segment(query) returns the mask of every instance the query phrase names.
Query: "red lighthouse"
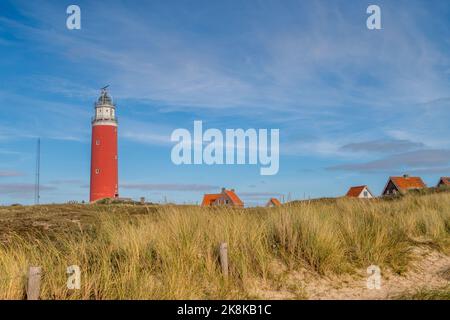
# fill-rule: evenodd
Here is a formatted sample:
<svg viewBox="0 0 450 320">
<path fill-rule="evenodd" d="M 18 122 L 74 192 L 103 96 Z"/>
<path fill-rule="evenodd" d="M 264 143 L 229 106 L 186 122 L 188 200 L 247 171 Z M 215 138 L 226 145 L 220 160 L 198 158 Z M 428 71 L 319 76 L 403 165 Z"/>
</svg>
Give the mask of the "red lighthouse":
<svg viewBox="0 0 450 320">
<path fill-rule="evenodd" d="M 95 114 L 92 120 L 91 162 L 90 193 L 90 202 L 105 198 L 118 198 L 118 161 L 117 138 L 117 121 L 115 111 L 115 106 L 105 87 L 102 90 L 100 96 L 95 104 Z"/>
</svg>

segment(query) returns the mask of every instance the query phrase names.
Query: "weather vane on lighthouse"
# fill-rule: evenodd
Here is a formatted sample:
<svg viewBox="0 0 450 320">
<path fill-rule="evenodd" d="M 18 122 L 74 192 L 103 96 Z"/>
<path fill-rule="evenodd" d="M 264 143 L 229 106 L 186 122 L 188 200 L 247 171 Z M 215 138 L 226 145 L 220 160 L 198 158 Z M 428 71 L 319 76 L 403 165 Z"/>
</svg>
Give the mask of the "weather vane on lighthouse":
<svg viewBox="0 0 450 320">
<path fill-rule="evenodd" d="M 100 89 L 101 93 L 95 105 L 95 114 L 92 120 L 91 160 L 90 193 L 90 201 L 92 202 L 106 198 L 116 198 L 119 196 L 118 189 L 118 159 L 117 136 L 117 128 L 118 124 L 115 112 L 116 108 L 112 100 L 107 91 L 108 85 Z"/>
</svg>

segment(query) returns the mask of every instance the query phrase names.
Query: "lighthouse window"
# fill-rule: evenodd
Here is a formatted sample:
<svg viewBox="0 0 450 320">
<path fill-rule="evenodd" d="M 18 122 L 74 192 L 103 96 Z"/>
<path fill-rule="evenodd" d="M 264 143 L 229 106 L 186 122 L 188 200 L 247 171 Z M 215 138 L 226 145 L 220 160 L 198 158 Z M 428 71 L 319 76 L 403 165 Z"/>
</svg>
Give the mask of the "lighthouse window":
<svg viewBox="0 0 450 320">
<path fill-rule="evenodd" d="M 101 169 L 96 169 L 95 172 L 97 174 L 99 174 L 100 170 Z"/>
<path fill-rule="evenodd" d="M 96 145 L 100 145 L 100 140 L 96 140 Z"/>
</svg>

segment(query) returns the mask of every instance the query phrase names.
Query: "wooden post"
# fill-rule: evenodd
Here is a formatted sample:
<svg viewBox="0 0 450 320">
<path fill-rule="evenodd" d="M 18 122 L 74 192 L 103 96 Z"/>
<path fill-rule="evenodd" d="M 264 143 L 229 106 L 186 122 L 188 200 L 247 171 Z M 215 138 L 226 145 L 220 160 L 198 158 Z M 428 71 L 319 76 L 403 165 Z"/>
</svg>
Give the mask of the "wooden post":
<svg viewBox="0 0 450 320">
<path fill-rule="evenodd" d="M 224 242 L 220 244 L 219 251 L 221 267 L 223 275 L 226 279 L 228 276 L 228 260 L 227 247 L 227 243 Z"/>
<path fill-rule="evenodd" d="M 40 290 L 41 279 L 42 269 L 41 267 L 30 267 L 29 270 L 28 275 L 28 279 L 26 291 L 27 295 L 27 300 L 39 300 Z"/>
</svg>

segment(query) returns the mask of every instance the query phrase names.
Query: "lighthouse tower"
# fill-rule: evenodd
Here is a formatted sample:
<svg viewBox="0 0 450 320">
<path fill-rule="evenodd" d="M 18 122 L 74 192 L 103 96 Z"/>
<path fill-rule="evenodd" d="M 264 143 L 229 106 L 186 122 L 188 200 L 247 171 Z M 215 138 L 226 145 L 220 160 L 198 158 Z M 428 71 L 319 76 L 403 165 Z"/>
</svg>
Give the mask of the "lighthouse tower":
<svg viewBox="0 0 450 320">
<path fill-rule="evenodd" d="M 117 120 L 115 112 L 115 107 L 106 87 L 102 89 L 100 96 L 95 104 L 95 114 L 92 120 L 91 162 L 90 193 L 90 202 L 105 198 L 118 198 L 118 161 L 117 138 Z"/>
</svg>

